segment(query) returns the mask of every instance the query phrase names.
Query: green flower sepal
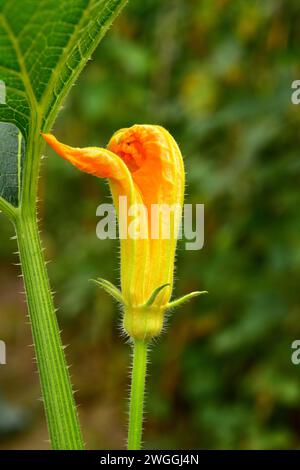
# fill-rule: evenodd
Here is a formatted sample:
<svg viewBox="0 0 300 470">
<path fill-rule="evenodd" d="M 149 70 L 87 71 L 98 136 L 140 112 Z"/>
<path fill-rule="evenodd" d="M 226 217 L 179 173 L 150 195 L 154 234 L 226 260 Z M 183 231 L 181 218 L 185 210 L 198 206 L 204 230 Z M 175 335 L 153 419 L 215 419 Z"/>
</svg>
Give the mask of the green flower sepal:
<svg viewBox="0 0 300 470">
<path fill-rule="evenodd" d="M 170 285 L 169 283 L 161 285 L 154 290 L 145 304 L 137 306 L 128 305 L 123 298 L 121 290 L 110 282 L 102 278 L 91 280 L 98 285 L 110 295 L 119 303 L 124 307 L 124 314 L 123 323 L 124 329 L 129 336 L 134 339 L 139 339 L 148 340 L 159 335 L 162 330 L 164 318 L 164 314 L 167 310 L 171 310 L 180 306 L 195 297 L 209 293 L 206 291 L 195 291 L 169 302 L 162 306 L 154 304 L 158 296 L 163 289 Z"/>
</svg>

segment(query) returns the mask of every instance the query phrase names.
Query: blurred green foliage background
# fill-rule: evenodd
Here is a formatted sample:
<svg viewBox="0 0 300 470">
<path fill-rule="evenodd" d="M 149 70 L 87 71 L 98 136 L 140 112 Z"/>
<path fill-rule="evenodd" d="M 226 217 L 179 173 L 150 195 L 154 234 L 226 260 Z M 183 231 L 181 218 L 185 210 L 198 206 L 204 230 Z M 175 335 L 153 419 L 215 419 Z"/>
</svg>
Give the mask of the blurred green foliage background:
<svg viewBox="0 0 300 470">
<path fill-rule="evenodd" d="M 300 448 L 300 367 L 291 363 L 291 343 L 300 337 L 299 287 L 300 283 L 299 138 L 300 106 L 291 105 L 291 82 L 300 78 L 300 5 L 298 0 L 131 0 L 101 44 L 73 89 L 53 130 L 59 138 L 73 146 L 104 145 L 116 129 L 138 123 L 158 123 L 169 129 L 179 144 L 185 157 L 187 177 L 186 203 L 205 203 L 205 247 L 200 251 L 185 251 L 183 242 L 179 243 L 175 290 L 177 296 L 195 289 L 208 289 L 209 295 L 195 300 L 173 313 L 167 322 L 168 327 L 152 348 L 147 387 L 147 415 L 144 438 L 146 448 L 190 449 L 194 448 L 257 449 Z M 80 415 L 88 448 L 122 448 L 126 438 L 129 350 L 120 335 L 120 313 L 111 299 L 88 281 L 97 275 L 118 283 L 118 241 L 101 241 L 96 238 L 96 206 L 109 200 L 108 187 L 104 182 L 81 173 L 55 156 L 47 148 L 41 171 L 40 212 L 46 258 L 52 260 L 49 269 L 65 343 L 71 344 L 66 350 L 80 407 Z M 47 437 L 32 353 L 29 327 L 25 321 L 26 308 L 22 296 L 16 293 L 22 288 L 15 256 L 15 241 L 9 241 L 13 230 L 2 216 L 0 242 L 0 337 L 7 342 L 7 366 L 1 366 L 0 435 L 1 448 L 48 448 Z"/>
</svg>

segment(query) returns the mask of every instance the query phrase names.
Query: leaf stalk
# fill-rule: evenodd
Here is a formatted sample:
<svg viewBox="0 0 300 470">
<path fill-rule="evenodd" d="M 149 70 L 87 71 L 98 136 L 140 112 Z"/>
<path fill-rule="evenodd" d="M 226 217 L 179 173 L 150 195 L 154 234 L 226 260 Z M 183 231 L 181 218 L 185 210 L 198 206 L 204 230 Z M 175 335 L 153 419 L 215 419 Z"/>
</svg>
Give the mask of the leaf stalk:
<svg viewBox="0 0 300 470">
<path fill-rule="evenodd" d="M 21 214 L 14 220 L 18 244 L 32 331 L 45 411 L 52 447 L 56 450 L 80 450 L 84 448 L 76 411 L 76 407 L 65 359 L 48 278 L 42 253 L 37 223 L 34 216 Z"/>
</svg>

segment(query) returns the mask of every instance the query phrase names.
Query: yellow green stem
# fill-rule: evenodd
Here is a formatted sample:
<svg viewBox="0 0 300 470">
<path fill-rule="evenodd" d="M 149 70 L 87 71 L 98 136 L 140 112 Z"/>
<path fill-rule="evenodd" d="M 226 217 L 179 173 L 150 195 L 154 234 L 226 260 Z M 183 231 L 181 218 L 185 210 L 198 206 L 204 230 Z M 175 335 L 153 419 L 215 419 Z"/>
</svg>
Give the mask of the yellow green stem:
<svg viewBox="0 0 300 470">
<path fill-rule="evenodd" d="M 143 340 L 134 340 L 133 347 L 133 358 L 132 377 L 130 401 L 129 423 L 128 440 L 128 450 L 137 450 L 141 449 L 142 429 L 143 417 L 144 397 L 146 373 L 148 343 Z"/>
</svg>

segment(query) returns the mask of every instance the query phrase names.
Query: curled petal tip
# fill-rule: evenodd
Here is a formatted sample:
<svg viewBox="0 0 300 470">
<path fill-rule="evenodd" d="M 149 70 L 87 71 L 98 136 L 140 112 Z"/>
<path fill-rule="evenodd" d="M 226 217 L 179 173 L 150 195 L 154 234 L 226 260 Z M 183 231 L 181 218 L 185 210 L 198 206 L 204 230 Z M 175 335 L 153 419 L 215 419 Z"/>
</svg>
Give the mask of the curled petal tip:
<svg viewBox="0 0 300 470">
<path fill-rule="evenodd" d="M 64 158 L 68 159 L 66 155 L 68 150 L 72 149 L 66 145 L 59 142 L 54 135 L 47 133 L 41 133 L 41 134 L 43 138 L 47 143 L 47 144 L 51 146 L 52 148 L 56 153 Z"/>
<path fill-rule="evenodd" d="M 46 142 L 50 144 L 53 140 L 56 140 L 54 136 L 52 134 L 40 132 L 41 135 Z"/>
<path fill-rule="evenodd" d="M 68 161 L 80 170 L 98 177 L 103 178 L 122 179 L 124 176 L 124 169 L 126 169 L 125 165 L 118 156 L 107 150 L 102 148 L 94 147 L 79 148 L 66 145 L 60 142 L 51 134 L 41 134 L 44 139 L 58 155 Z"/>
</svg>

